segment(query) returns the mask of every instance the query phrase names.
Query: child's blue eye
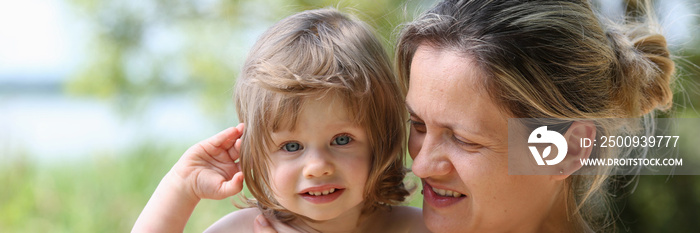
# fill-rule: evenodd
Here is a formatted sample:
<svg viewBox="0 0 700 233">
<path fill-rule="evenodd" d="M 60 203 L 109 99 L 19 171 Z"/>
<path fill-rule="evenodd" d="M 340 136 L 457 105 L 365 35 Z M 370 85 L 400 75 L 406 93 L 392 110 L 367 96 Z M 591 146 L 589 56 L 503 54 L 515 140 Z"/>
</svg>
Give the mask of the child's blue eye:
<svg viewBox="0 0 700 233">
<path fill-rule="evenodd" d="M 332 143 L 334 145 L 345 145 L 352 141 L 352 138 L 350 136 L 346 135 L 342 135 L 335 138 Z"/>
<path fill-rule="evenodd" d="M 293 152 L 297 151 L 301 149 L 301 145 L 297 142 L 291 142 L 284 144 L 282 148 L 283 149 L 288 152 Z"/>
</svg>

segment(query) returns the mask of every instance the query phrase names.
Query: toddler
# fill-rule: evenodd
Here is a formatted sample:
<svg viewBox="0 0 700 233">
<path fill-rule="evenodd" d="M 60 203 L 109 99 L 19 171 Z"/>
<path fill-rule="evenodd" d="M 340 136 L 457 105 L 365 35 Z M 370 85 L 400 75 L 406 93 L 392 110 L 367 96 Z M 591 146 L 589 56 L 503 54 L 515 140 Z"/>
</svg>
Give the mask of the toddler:
<svg viewBox="0 0 700 233">
<path fill-rule="evenodd" d="M 201 198 L 222 199 L 240 192 L 244 179 L 254 199 L 247 200 L 248 207 L 225 216 L 207 230 L 211 232 L 252 232 L 254 222 L 261 213 L 278 232 L 426 232 L 420 209 L 396 205 L 401 203 L 409 193 L 404 186 L 404 154 L 407 116 L 402 96 L 402 89 L 397 83 L 387 55 L 380 42 L 366 24 L 334 9 L 318 9 L 299 13 L 282 20 L 266 31 L 253 47 L 236 82 L 234 96 L 239 120 L 244 123 L 226 130 L 190 148 L 161 182 L 134 226 L 134 230 L 181 231 L 195 206 Z"/>
</svg>

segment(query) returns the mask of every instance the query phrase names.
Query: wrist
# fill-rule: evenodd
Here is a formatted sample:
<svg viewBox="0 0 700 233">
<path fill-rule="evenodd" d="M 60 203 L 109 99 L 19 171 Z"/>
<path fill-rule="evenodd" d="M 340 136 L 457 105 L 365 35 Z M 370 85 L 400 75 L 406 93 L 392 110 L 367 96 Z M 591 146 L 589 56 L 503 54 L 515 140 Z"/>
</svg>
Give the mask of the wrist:
<svg viewBox="0 0 700 233">
<path fill-rule="evenodd" d="M 192 191 L 192 189 L 187 187 L 185 180 L 170 170 L 163 178 L 141 213 L 134 226 L 131 232 L 182 232 L 188 220 L 199 201 Z"/>
<path fill-rule="evenodd" d="M 193 203 L 196 205 L 201 199 L 196 194 L 193 187 L 190 184 L 193 182 L 190 182 L 185 178 L 181 176 L 176 172 L 174 170 L 170 170 L 161 182 L 161 185 L 165 185 L 164 189 L 171 194 L 176 195 L 178 200 L 185 201 L 185 203 Z"/>
</svg>

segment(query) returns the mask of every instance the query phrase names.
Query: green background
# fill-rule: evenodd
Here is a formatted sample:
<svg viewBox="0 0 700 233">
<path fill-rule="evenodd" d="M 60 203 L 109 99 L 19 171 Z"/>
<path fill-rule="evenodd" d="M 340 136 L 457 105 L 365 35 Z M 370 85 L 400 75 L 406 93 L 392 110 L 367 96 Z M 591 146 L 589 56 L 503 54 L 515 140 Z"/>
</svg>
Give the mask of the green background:
<svg viewBox="0 0 700 233">
<path fill-rule="evenodd" d="M 136 118 L 154 99 L 164 95 L 183 95 L 196 100 L 212 122 L 222 129 L 236 123 L 231 96 L 231 88 L 248 49 L 263 30 L 281 18 L 302 10 L 333 6 L 353 12 L 376 28 L 385 43 L 388 53 L 392 53 L 397 27 L 432 5 L 430 1 L 363 0 L 359 1 L 295 1 L 263 0 L 208 1 L 208 7 L 202 8 L 197 1 L 174 0 L 124 1 L 120 0 L 65 0 L 72 13 L 88 22 L 89 29 L 86 59 L 61 86 L 60 94 L 73 98 L 96 99 L 118 110 L 122 118 Z M 14 150 L 0 162 L 0 232 L 128 232 L 160 180 L 186 149 L 197 141 L 169 143 L 154 139 L 134 144 L 128 148 L 96 150 L 88 157 L 55 164 L 40 163 L 28 150 Z M 613 190 L 615 207 L 619 215 L 617 232 L 695 232 L 700 226 L 700 176 L 641 176 L 637 177 L 620 177 Z M 699 117 L 693 106 L 700 106 L 698 79 L 698 41 L 694 40 L 676 49 L 680 68 L 674 116 Z M 185 232 L 200 232 L 235 208 L 229 199 L 219 201 L 204 200 L 198 205 L 187 226 Z M 145 49 L 146 31 L 157 26 L 165 26 L 179 33 L 182 44 L 177 51 L 163 54 L 152 54 Z M 174 83 L 168 78 L 174 66 L 186 67 L 179 74 L 180 80 Z M 422 197 L 416 192 L 408 205 L 421 206 Z M 143 64 L 137 69 L 130 68 L 128 61 L 138 58 Z M 691 153 L 698 154 L 696 148 L 684 148 Z M 699 8 L 694 0 L 687 7 Z M 695 36 L 697 30 L 694 25 L 689 29 Z"/>
</svg>

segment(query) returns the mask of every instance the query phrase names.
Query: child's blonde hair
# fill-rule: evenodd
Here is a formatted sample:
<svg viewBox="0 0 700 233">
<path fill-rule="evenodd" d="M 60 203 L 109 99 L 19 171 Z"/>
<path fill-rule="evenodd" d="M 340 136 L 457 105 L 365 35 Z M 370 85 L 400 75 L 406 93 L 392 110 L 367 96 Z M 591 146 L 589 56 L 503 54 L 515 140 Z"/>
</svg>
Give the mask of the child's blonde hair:
<svg viewBox="0 0 700 233">
<path fill-rule="evenodd" d="M 391 63 L 380 42 L 368 25 L 337 10 L 330 8 L 302 12 L 283 19 L 267 30 L 253 47 L 236 82 L 234 98 L 239 120 L 246 124 L 241 147 L 241 167 L 249 190 L 257 202 L 258 207 L 268 216 L 273 215 L 279 220 L 288 221 L 297 217 L 274 200 L 270 186 L 268 166 L 270 149 L 274 147 L 269 132 L 295 128 L 299 112 L 305 101 L 313 101 L 326 96 L 335 96 L 343 100 L 352 120 L 364 128 L 370 141 L 372 156 L 370 171 L 365 189 L 363 212 L 370 212 L 383 205 L 399 204 L 409 194 L 402 183 L 405 175 L 404 155 L 407 115 L 405 111 L 403 94 L 392 71 Z"/>
</svg>

